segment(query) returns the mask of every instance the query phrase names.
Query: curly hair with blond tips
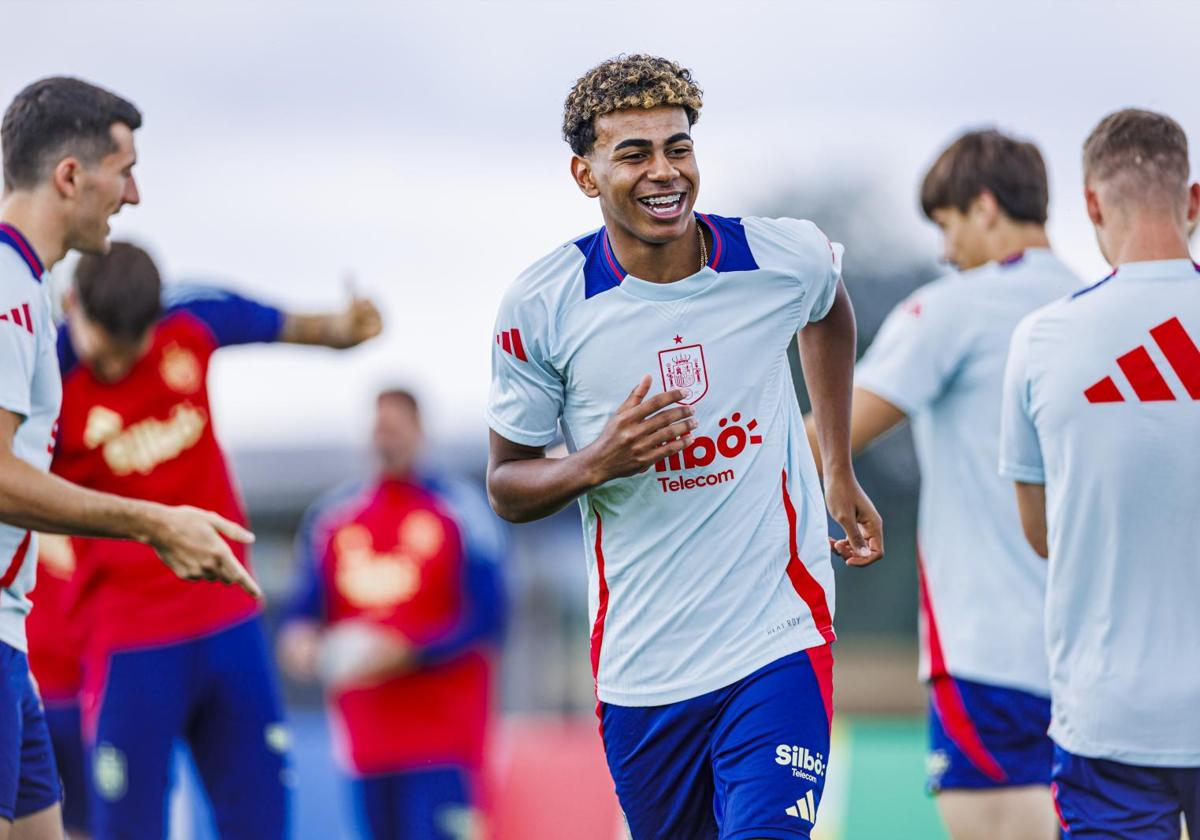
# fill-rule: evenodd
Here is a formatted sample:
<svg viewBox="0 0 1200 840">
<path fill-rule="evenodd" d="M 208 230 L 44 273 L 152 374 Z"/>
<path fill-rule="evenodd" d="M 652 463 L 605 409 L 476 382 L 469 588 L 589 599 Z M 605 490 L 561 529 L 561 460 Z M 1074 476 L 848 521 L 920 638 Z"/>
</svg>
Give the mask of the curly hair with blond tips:
<svg viewBox="0 0 1200 840">
<path fill-rule="evenodd" d="M 703 102 L 703 93 L 693 79 L 690 71 L 677 63 L 657 56 L 637 54 L 619 56 L 601 63 L 579 78 L 569 93 L 564 106 L 563 137 L 576 155 L 586 155 L 591 151 L 596 140 L 595 122 L 597 118 L 618 111 L 672 105 L 682 107 L 688 116 L 689 125 L 696 124 Z"/>
</svg>

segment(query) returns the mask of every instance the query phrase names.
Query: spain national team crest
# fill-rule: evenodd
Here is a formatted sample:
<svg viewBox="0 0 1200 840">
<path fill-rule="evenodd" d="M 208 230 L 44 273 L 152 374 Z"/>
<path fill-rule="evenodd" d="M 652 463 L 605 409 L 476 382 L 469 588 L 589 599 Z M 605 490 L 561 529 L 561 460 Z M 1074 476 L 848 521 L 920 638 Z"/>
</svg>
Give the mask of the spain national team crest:
<svg viewBox="0 0 1200 840">
<path fill-rule="evenodd" d="M 680 389 L 686 392 L 686 396 L 679 403 L 686 405 L 696 404 L 707 392 L 709 383 L 702 345 L 694 344 L 661 351 L 658 353 L 663 387 L 664 391 Z"/>
</svg>

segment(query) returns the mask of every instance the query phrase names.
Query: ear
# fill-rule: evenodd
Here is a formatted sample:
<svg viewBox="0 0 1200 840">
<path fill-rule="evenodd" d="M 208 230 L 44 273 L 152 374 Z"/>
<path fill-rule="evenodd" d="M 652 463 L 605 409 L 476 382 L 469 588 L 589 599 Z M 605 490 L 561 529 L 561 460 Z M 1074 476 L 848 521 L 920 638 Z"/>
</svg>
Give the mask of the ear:
<svg viewBox="0 0 1200 840">
<path fill-rule="evenodd" d="M 581 192 L 591 198 L 597 198 L 600 193 L 593 174 L 590 162 L 582 156 L 574 155 L 571 160 L 571 170 L 572 176 Z"/>
<path fill-rule="evenodd" d="M 1096 190 L 1085 185 L 1084 194 L 1085 202 L 1088 216 L 1093 225 L 1097 227 L 1103 226 L 1104 222 L 1104 216 L 1100 204 L 1099 198 Z"/>
<path fill-rule="evenodd" d="M 80 188 L 79 183 L 83 168 L 79 160 L 73 156 L 68 156 L 59 161 L 52 172 L 52 183 L 60 195 L 65 198 L 74 198 L 78 193 Z"/>
<path fill-rule="evenodd" d="M 991 228 L 998 220 L 1000 216 L 1000 207 L 993 193 L 989 190 L 983 189 L 968 206 L 967 215 L 973 216 L 983 223 L 984 227 Z"/>
<path fill-rule="evenodd" d="M 1200 220 L 1200 183 L 1192 183 L 1189 189 L 1188 195 L 1187 216 L 1187 227 L 1189 236 L 1194 232 Z"/>
</svg>

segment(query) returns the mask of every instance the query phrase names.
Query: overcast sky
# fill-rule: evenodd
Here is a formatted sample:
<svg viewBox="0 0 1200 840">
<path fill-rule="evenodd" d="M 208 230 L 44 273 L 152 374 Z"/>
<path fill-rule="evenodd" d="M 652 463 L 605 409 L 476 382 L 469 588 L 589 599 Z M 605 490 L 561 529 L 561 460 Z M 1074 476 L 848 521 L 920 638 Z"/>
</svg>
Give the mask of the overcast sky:
<svg viewBox="0 0 1200 840">
<path fill-rule="evenodd" d="M 345 272 L 385 306 L 388 334 L 370 346 L 346 354 L 278 348 L 237 349 L 219 356 L 211 378 L 220 433 L 234 445 L 358 440 L 375 386 L 398 381 L 418 386 L 427 396 L 435 436 L 482 435 L 493 318 L 502 292 L 522 268 L 558 244 L 599 224 L 597 208 L 567 180 L 568 150 L 558 137 L 562 99 L 575 78 L 597 61 L 620 52 L 655 51 L 690 66 L 706 93 L 704 114 L 695 132 L 703 175 L 700 209 L 742 215 L 778 187 L 867 178 L 920 251 L 935 253 L 937 238 L 915 208 L 915 184 L 935 153 L 961 129 L 990 123 L 1037 140 L 1047 157 L 1052 180 L 1051 235 L 1066 260 L 1087 278 L 1107 273 L 1081 209 L 1079 148 L 1085 134 L 1107 112 L 1129 104 L 1164 110 L 1178 119 L 1200 145 L 1195 42 L 1200 32 L 1200 3 L 1022 2 L 657 2 L 521 3 L 218 2 L 7 0 L 0 96 L 6 103 L 25 83 L 49 74 L 75 73 L 135 100 L 147 118 L 138 138 L 143 205 L 122 211 L 113 230 L 152 248 L 168 278 L 211 278 L 298 310 L 340 306 Z"/>
</svg>

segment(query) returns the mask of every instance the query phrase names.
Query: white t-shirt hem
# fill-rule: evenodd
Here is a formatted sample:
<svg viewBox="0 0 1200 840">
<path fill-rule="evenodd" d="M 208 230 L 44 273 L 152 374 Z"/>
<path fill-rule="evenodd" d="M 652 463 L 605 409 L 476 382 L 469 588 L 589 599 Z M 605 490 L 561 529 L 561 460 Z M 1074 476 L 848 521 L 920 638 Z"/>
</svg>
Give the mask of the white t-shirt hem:
<svg viewBox="0 0 1200 840">
<path fill-rule="evenodd" d="M 952 678 L 961 679 L 993 687 L 1019 691 L 1045 699 L 1050 699 L 1050 688 L 1048 682 L 1038 682 L 1026 679 L 1020 676 L 967 668 L 956 667 L 946 669 Z M 921 674 L 921 680 L 927 684 L 930 680 L 928 668 L 923 668 Z"/>
<path fill-rule="evenodd" d="M 1052 723 L 1049 732 L 1050 738 L 1062 749 L 1072 754 L 1086 758 L 1107 760 L 1129 765 L 1148 767 L 1193 768 L 1200 768 L 1200 750 L 1192 749 L 1149 751 L 1136 746 L 1109 743 L 1064 734 L 1059 726 Z"/>
<path fill-rule="evenodd" d="M 775 661 L 791 654 L 825 645 L 825 638 L 813 627 L 794 644 L 768 650 L 758 657 L 742 661 L 733 666 L 710 675 L 706 679 L 668 688 L 657 688 L 646 691 L 639 690 L 631 691 L 610 690 L 599 684 L 597 694 L 599 701 L 611 705 L 631 707 L 661 706 L 686 701 L 731 685 Z"/>
</svg>

